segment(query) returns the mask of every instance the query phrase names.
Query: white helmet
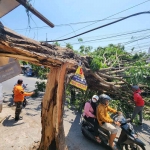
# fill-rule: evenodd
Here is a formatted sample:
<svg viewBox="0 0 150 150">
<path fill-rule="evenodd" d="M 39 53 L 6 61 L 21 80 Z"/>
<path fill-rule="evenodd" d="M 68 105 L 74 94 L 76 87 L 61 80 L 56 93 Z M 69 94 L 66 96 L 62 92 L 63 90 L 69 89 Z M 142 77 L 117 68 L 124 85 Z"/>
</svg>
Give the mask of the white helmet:
<svg viewBox="0 0 150 150">
<path fill-rule="evenodd" d="M 97 95 L 93 95 L 92 100 L 93 102 L 97 102 L 99 98 Z"/>
</svg>

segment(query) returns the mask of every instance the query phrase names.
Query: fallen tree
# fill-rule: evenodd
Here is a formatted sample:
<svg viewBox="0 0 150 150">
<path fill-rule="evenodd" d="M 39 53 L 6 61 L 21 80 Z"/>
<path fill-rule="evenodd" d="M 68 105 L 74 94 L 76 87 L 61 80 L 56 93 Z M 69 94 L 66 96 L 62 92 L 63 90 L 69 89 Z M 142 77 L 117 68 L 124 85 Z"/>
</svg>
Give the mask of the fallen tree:
<svg viewBox="0 0 150 150">
<path fill-rule="evenodd" d="M 48 81 L 46 87 L 46 91 L 42 103 L 42 116 L 41 120 L 42 126 L 42 136 L 40 145 L 39 150 L 44 150 L 48 149 L 55 150 L 55 149 L 62 150 L 67 149 L 65 144 L 65 140 L 63 126 L 63 108 L 64 104 L 65 94 L 66 77 L 71 78 L 77 67 L 79 61 L 81 61 L 85 76 L 86 80 L 87 80 L 88 88 L 94 90 L 99 91 L 102 93 L 108 93 L 115 96 L 118 99 L 129 99 L 131 96 L 130 89 L 130 85 L 123 77 L 120 73 L 125 71 L 125 70 L 130 68 L 129 66 L 125 67 L 123 60 L 119 59 L 120 55 L 116 51 L 115 57 L 116 61 L 118 61 L 117 65 L 111 65 L 115 63 L 106 57 L 106 54 L 103 55 L 104 60 L 108 67 L 106 68 L 100 68 L 102 69 L 96 68 L 93 72 L 92 68 L 94 68 L 92 65 L 93 58 L 88 56 L 80 56 L 74 53 L 74 51 L 68 48 L 62 48 L 58 46 L 45 43 L 38 42 L 20 35 L 9 29 L 5 27 L 1 23 L 0 28 L 0 57 L 11 57 L 16 59 L 21 60 L 27 61 L 37 65 L 45 66 L 50 68 L 50 72 L 48 76 Z"/>
</svg>

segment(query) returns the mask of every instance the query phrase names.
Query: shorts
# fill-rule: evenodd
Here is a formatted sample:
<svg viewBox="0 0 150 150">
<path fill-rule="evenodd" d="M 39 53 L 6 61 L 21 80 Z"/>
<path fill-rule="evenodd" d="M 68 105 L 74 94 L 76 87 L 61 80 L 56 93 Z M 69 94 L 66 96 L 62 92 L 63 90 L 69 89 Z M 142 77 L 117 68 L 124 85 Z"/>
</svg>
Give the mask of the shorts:
<svg viewBox="0 0 150 150">
<path fill-rule="evenodd" d="M 116 127 L 110 123 L 104 123 L 101 127 L 111 132 L 111 134 L 117 134 L 118 131 Z"/>
</svg>

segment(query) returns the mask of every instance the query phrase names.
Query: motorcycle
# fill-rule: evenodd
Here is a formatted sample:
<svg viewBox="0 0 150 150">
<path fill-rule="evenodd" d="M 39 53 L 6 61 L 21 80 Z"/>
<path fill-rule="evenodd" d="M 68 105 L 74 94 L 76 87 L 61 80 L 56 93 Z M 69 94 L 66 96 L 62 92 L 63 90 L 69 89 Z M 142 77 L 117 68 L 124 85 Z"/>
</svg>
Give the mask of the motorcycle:
<svg viewBox="0 0 150 150">
<path fill-rule="evenodd" d="M 145 148 L 145 144 L 139 139 L 137 134 L 135 132 L 133 128 L 133 126 L 130 122 L 130 119 L 124 119 L 126 118 L 122 115 L 121 115 L 116 114 L 111 116 L 113 120 L 118 121 L 119 121 L 121 125 L 120 124 L 121 132 L 119 137 L 118 138 L 118 142 L 116 138 L 117 143 L 116 144 L 118 149 L 121 150 L 146 150 Z M 83 116 L 82 118 L 82 122 L 81 127 L 82 134 L 87 138 L 98 143 L 95 138 L 94 133 L 94 125 L 85 120 Z M 100 138 L 102 142 L 99 144 L 107 146 L 108 146 L 108 142 L 110 135 L 109 131 L 106 130 L 100 126 L 99 127 L 98 131 L 99 135 L 99 139 Z"/>
</svg>

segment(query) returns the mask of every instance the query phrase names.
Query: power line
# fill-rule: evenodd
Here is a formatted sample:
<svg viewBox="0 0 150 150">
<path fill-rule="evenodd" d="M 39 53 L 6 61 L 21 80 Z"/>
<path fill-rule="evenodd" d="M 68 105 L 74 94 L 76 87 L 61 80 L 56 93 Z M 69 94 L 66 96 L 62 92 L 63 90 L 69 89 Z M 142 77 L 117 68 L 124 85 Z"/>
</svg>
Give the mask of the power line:
<svg viewBox="0 0 150 150">
<path fill-rule="evenodd" d="M 114 36 L 119 34 L 119 35 L 123 35 L 125 37 L 130 35 L 124 35 L 124 34 L 126 34 L 126 33 L 131 33 L 131 34 L 133 33 L 133 34 L 136 34 L 137 35 L 142 33 L 138 33 L 138 32 L 146 32 L 147 31 L 147 29 L 140 29 L 140 30 L 130 30 L 130 31 L 126 31 L 126 32 L 117 32 L 117 33 L 112 33 L 112 34 L 103 34 L 103 35 L 97 35 L 97 36 L 85 36 L 85 37 L 82 37 L 82 39 L 86 40 L 85 39 L 93 39 L 93 38 L 101 37 L 101 38 L 108 37 L 108 36 Z M 150 29 L 148 29 L 149 31 Z M 134 33 L 135 32 L 135 33 Z M 137 33 L 136 32 L 137 32 Z M 135 35 L 134 36 L 135 36 Z"/>
<path fill-rule="evenodd" d="M 86 34 L 95 30 L 108 26 L 116 23 L 126 19 L 132 17 L 139 15 L 146 14 L 150 14 L 150 11 L 144 11 L 146 12 L 141 12 L 134 14 L 128 16 L 118 20 L 108 23 L 104 25 L 100 26 L 96 28 L 94 28 L 90 30 L 84 32 L 71 37 L 63 39 L 57 40 L 47 41 L 45 42 L 55 42 L 58 41 L 56 42 L 60 41 L 63 41 L 71 39 L 77 37 L 81 35 Z M 44 42 L 46 41 L 42 41 L 43 42 Z"/>
<path fill-rule="evenodd" d="M 88 21 L 80 22 L 72 23 L 64 24 L 60 24 L 56 25 L 58 24 L 54 25 L 57 27 L 64 26 L 75 25 L 88 23 L 93 22 L 95 23 L 89 25 L 82 28 L 80 29 L 82 29 L 89 26 L 94 24 L 98 22 L 109 20 L 120 19 L 124 17 L 116 18 L 109 18 L 115 16 L 116 15 L 126 11 L 133 8 L 143 4 L 149 2 L 150 0 L 148 0 L 143 2 L 128 8 L 124 10 L 114 14 L 103 19 L 97 20 Z M 37 29 L 38 28 L 38 29 L 42 28 L 46 28 L 50 26 L 42 26 L 40 27 L 26 28 L 22 29 L 13 29 L 16 30 L 26 30 Z M 75 31 L 81 30 L 79 29 Z M 74 33 L 72 32 L 68 34 Z"/>
<path fill-rule="evenodd" d="M 114 20 L 123 18 L 124 17 L 121 17 L 117 18 L 112 18 L 108 19 L 94 20 L 90 21 L 78 22 L 71 23 L 65 24 L 59 24 L 57 25 L 56 23 L 55 27 L 67 26 L 71 25 L 75 25 L 84 24 L 92 22 L 99 22 L 109 20 Z M 29 30 L 38 29 L 49 28 L 49 26 L 42 26 L 40 27 L 36 27 L 28 28 L 14 29 L 12 29 L 16 31 L 19 30 Z"/>
<path fill-rule="evenodd" d="M 145 44 L 149 43 L 149 47 L 150 45 L 150 41 L 147 42 L 141 43 L 140 42 L 140 46 L 144 44 Z M 135 47 L 138 45 L 133 45 L 132 46 L 128 46 L 125 48 Z"/>
<path fill-rule="evenodd" d="M 142 38 L 130 41 L 124 43 L 123 42 L 124 46 L 132 43 L 137 41 L 145 39 L 149 39 L 150 37 L 150 35 L 149 35 L 147 36 L 146 36 Z"/>
<path fill-rule="evenodd" d="M 140 48 L 146 48 L 150 47 L 150 45 L 142 45 L 144 46 L 140 46 Z M 126 49 L 130 49 L 134 48 L 134 50 L 137 49 L 139 49 L 139 47 L 133 47 L 129 48 L 125 47 Z"/>
<path fill-rule="evenodd" d="M 150 0 L 146 0 L 148 1 L 145 1 L 141 3 L 140 3 L 128 8 L 116 13 L 107 17 L 103 19 L 100 20 L 105 20 L 112 17 L 117 15 L 121 13 L 136 7 L 141 5 L 150 1 Z M 77 30 L 74 31 L 78 31 L 90 26 L 98 22 L 99 21 L 96 22 L 91 24 L 83 27 Z M 71 32 L 69 33 L 57 38 L 57 39 L 60 38 L 64 37 L 73 33 L 75 32 Z"/>
<path fill-rule="evenodd" d="M 146 30 L 141 30 L 127 33 L 115 35 L 114 36 L 110 36 L 98 39 L 91 40 L 83 41 L 81 44 L 89 42 L 93 42 L 107 39 L 118 37 L 132 34 L 137 33 L 139 33 L 145 31 L 149 31 L 150 29 L 144 29 Z M 78 43 L 72 43 L 71 45 L 80 44 Z"/>
</svg>

